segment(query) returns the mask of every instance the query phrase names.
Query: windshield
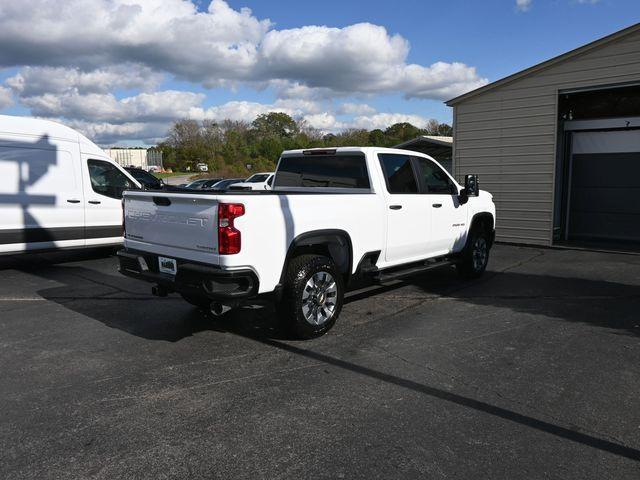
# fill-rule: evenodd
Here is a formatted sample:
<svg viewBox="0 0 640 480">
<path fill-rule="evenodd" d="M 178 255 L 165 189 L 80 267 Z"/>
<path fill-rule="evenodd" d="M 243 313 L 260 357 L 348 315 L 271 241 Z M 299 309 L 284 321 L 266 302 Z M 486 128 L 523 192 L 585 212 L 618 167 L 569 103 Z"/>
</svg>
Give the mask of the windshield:
<svg viewBox="0 0 640 480">
<path fill-rule="evenodd" d="M 202 184 L 206 182 L 207 180 L 200 179 L 202 180 L 197 180 L 187 184 L 187 187 L 195 187 Z"/>
<path fill-rule="evenodd" d="M 159 183 L 158 178 L 147 172 L 140 170 L 134 170 L 132 169 L 127 171 L 137 180 L 141 182 L 148 184 L 155 184 Z"/>
<path fill-rule="evenodd" d="M 265 182 L 269 176 L 269 174 L 254 174 L 245 181 L 248 183 L 258 183 Z"/>
</svg>

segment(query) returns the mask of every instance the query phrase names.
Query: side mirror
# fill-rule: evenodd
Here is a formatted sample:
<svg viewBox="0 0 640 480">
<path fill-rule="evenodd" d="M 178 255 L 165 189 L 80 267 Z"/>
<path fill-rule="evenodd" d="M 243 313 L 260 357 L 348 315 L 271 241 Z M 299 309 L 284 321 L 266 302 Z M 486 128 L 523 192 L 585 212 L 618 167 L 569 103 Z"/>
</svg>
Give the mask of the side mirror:
<svg viewBox="0 0 640 480">
<path fill-rule="evenodd" d="M 469 174 L 465 176 L 465 184 L 464 189 L 461 190 L 460 195 L 460 200 L 462 204 L 466 203 L 469 197 L 477 197 L 480 193 L 478 175 L 473 174 Z"/>
<path fill-rule="evenodd" d="M 478 175 L 473 174 L 469 174 L 465 176 L 465 190 L 468 196 L 478 196 L 480 191 L 479 186 Z"/>
</svg>

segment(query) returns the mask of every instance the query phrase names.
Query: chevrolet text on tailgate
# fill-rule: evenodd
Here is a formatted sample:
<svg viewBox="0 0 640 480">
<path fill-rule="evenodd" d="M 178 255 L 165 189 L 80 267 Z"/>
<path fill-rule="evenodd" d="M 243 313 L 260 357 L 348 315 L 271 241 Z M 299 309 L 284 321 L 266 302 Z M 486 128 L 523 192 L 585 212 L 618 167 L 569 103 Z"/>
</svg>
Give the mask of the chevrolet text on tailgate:
<svg viewBox="0 0 640 480">
<path fill-rule="evenodd" d="M 278 316 L 298 338 L 311 338 L 324 334 L 334 325 L 341 311 L 345 289 L 363 281 L 384 282 L 424 272 L 437 267 L 454 266 L 463 275 L 473 277 L 482 275 L 486 267 L 495 232 L 495 207 L 490 194 L 479 190 L 477 175 L 466 175 L 464 188 L 428 155 L 401 150 L 369 147 L 343 147 L 339 148 L 285 151 L 279 159 L 272 190 L 214 192 L 126 191 L 123 200 L 125 246 L 118 254 L 121 273 L 154 284 L 152 291 L 160 297 L 175 292 L 194 305 L 218 313 L 261 296 L 268 296 L 276 301 Z"/>
</svg>

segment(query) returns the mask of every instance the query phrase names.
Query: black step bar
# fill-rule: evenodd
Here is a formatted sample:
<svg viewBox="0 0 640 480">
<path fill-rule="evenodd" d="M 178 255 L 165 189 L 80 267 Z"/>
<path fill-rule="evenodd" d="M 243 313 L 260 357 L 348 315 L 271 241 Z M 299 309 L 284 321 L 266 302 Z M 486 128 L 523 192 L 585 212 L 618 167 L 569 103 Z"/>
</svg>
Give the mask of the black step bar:
<svg viewBox="0 0 640 480">
<path fill-rule="evenodd" d="M 460 261 L 456 259 L 444 257 L 440 259 L 426 261 L 419 264 L 412 264 L 409 266 L 402 268 L 395 267 L 383 270 L 370 271 L 366 272 L 371 275 L 373 279 L 376 283 L 384 283 L 424 273 L 428 271 L 454 265 Z"/>
</svg>

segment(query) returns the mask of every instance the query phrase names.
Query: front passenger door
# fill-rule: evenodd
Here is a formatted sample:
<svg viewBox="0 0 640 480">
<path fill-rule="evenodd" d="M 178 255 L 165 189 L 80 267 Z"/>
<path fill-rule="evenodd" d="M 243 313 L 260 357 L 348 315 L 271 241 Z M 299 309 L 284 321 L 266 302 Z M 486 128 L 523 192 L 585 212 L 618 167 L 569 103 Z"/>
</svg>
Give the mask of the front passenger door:
<svg viewBox="0 0 640 480">
<path fill-rule="evenodd" d="M 122 235 L 122 206 L 121 202 L 124 190 L 137 187 L 130 178 L 126 175 L 114 164 L 109 161 L 91 158 L 83 158 L 84 168 L 85 214 L 85 236 L 87 245 L 115 243 Z"/>
<path fill-rule="evenodd" d="M 425 206 L 431 210 L 431 255 L 445 255 L 454 251 L 458 251 L 465 239 L 467 208 L 460 203 L 457 186 L 445 171 L 434 162 L 423 157 L 414 157 L 418 166 L 421 191 L 422 196 L 425 200 Z"/>
</svg>

